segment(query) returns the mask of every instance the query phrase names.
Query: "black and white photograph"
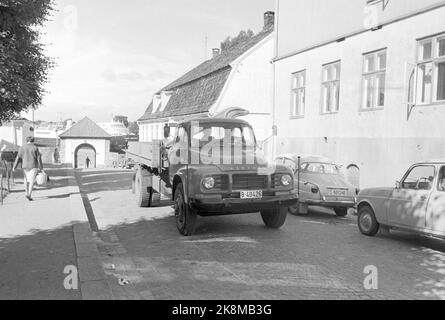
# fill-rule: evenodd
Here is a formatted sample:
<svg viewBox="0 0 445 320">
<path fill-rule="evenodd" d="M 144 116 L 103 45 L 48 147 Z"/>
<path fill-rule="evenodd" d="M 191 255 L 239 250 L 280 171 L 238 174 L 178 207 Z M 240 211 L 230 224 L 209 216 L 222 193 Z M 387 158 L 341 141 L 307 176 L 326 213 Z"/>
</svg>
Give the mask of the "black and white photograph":
<svg viewBox="0 0 445 320">
<path fill-rule="evenodd" d="M 257 316 L 270 318 L 280 310 L 274 303 L 294 301 L 352 301 L 445 300 L 445 0 L 0 0 L 0 301 L 78 301 L 85 300 L 165 302 L 162 312 L 170 319 L 201 319 Z"/>
</svg>

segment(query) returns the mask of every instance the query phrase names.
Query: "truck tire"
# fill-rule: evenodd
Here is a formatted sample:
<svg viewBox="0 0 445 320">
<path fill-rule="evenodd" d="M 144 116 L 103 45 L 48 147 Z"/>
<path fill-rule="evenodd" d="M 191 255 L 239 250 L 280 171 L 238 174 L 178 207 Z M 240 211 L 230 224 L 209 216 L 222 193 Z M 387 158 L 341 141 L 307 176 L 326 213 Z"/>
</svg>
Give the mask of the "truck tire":
<svg viewBox="0 0 445 320">
<path fill-rule="evenodd" d="M 140 207 L 149 207 L 150 205 L 150 201 L 151 193 L 149 188 L 150 186 L 149 179 L 151 178 L 149 174 L 144 174 L 143 170 L 140 166 L 136 171 L 134 181 L 134 186 L 136 197 L 136 204 Z"/>
<path fill-rule="evenodd" d="M 288 208 L 275 208 L 273 209 L 265 209 L 261 210 L 261 214 L 264 224 L 269 228 L 277 229 L 283 226 L 286 220 L 288 212 Z"/>
<path fill-rule="evenodd" d="M 362 206 L 359 208 L 358 217 L 358 226 L 361 233 L 367 236 L 375 236 L 379 230 L 380 225 L 379 224 L 372 209 L 369 206 L 365 205 L 366 206 Z"/>
<path fill-rule="evenodd" d="M 182 183 L 179 183 L 176 188 L 174 196 L 174 202 L 176 226 L 181 235 L 186 236 L 190 236 L 194 233 L 196 225 L 197 215 L 196 211 L 191 208 L 188 204 L 185 199 L 184 193 L 184 189 Z"/>
<path fill-rule="evenodd" d="M 334 210 L 337 216 L 339 217 L 343 217 L 347 216 L 348 212 L 348 208 L 334 208 Z"/>
</svg>

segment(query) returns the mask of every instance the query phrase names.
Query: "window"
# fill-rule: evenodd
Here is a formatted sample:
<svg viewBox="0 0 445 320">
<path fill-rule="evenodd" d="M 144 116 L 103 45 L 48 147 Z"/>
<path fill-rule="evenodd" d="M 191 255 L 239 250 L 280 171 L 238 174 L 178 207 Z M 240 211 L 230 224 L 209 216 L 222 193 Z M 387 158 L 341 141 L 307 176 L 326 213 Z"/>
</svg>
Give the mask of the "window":
<svg viewBox="0 0 445 320">
<path fill-rule="evenodd" d="M 322 73 L 322 113 L 334 113 L 339 111 L 339 104 L 340 84 L 341 62 L 336 62 L 323 66 Z"/>
<path fill-rule="evenodd" d="M 417 104 L 429 104 L 435 102 L 445 101 L 445 34 L 442 35 L 422 40 L 418 42 L 417 80 L 416 88 L 416 100 Z"/>
<path fill-rule="evenodd" d="M 434 180 L 435 172 L 435 166 L 417 166 L 412 169 L 404 180 L 402 184 L 402 189 L 423 190 L 432 190 L 432 184 Z"/>
<path fill-rule="evenodd" d="M 384 107 L 385 100 L 386 67 L 387 54 L 386 49 L 364 55 L 363 64 L 363 71 L 362 94 L 363 98 L 362 105 L 362 109 L 365 110 Z"/>
<path fill-rule="evenodd" d="M 334 164 L 324 163 L 303 163 L 301 166 L 303 172 L 309 173 L 328 174 L 332 174 L 337 175 L 340 173 L 338 168 L 339 167 Z"/>
<path fill-rule="evenodd" d="M 306 75 L 306 71 L 303 71 L 292 74 L 292 105 L 291 116 L 294 117 L 304 116 L 305 110 L 305 97 Z"/>
</svg>

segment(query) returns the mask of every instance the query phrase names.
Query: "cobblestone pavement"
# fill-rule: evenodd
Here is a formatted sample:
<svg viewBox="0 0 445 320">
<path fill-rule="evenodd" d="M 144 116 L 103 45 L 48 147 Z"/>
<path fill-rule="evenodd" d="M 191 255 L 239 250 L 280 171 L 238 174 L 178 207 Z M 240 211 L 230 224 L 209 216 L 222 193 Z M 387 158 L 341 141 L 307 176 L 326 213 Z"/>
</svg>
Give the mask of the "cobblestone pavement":
<svg viewBox="0 0 445 320">
<path fill-rule="evenodd" d="M 281 230 L 269 230 L 264 227 L 259 214 L 220 217 L 200 218 L 196 235 L 189 238 L 180 237 L 176 229 L 171 207 L 142 209 L 136 207 L 134 198 L 130 191 L 131 171 L 100 171 L 92 170 L 82 172 L 77 176 L 89 210 L 98 226 L 97 241 L 105 271 L 116 299 L 354 299 L 445 299 L 445 241 L 394 231 L 389 236 L 365 237 L 359 233 L 354 215 L 339 219 L 329 210 L 312 210 L 308 216 L 289 216 L 285 225 Z M 363 284 L 365 278 L 364 269 L 368 265 L 376 266 L 378 270 L 378 290 L 366 291 Z"/>
</svg>

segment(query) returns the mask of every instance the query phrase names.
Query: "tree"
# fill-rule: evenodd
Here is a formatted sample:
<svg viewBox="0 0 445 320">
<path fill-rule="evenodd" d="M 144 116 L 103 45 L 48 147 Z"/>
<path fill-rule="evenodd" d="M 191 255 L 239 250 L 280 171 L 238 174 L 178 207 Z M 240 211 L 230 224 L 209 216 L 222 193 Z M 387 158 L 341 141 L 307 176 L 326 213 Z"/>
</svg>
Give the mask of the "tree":
<svg viewBox="0 0 445 320">
<path fill-rule="evenodd" d="M 131 122 L 129 125 L 129 129 L 130 133 L 131 133 L 135 135 L 139 135 L 139 127 L 137 123 L 138 122 Z"/>
<path fill-rule="evenodd" d="M 123 123 L 126 128 L 128 128 L 129 125 L 128 118 L 127 116 L 116 115 L 118 116 L 114 116 L 113 120 L 114 122 Z"/>
<path fill-rule="evenodd" d="M 41 103 L 44 92 L 43 86 L 47 81 L 48 70 L 53 66 L 52 60 L 44 55 L 44 48 L 39 39 L 40 33 L 39 29 L 46 21 L 53 8 L 52 0 L 0 0 L 0 121 L 5 121 L 16 118 L 21 112 L 26 111 L 30 108 L 37 108 Z"/>
<path fill-rule="evenodd" d="M 224 52 L 230 49 L 239 44 L 248 40 L 254 36 L 254 32 L 250 29 L 246 31 L 240 31 L 240 33 L 235 37 L 234 38 L 228 37 L 221 43 L 221 51 Z"/>
</svg>

